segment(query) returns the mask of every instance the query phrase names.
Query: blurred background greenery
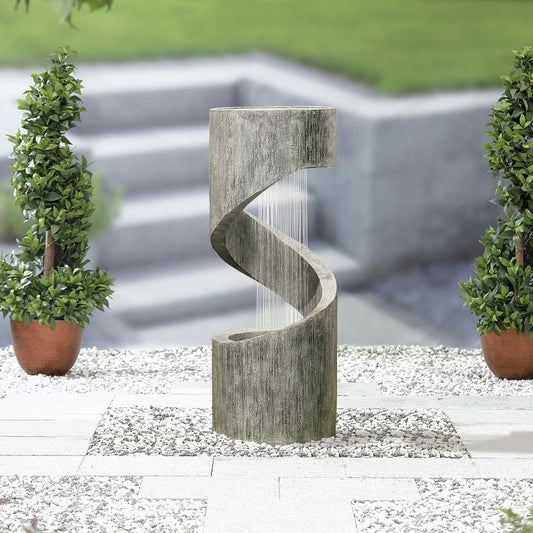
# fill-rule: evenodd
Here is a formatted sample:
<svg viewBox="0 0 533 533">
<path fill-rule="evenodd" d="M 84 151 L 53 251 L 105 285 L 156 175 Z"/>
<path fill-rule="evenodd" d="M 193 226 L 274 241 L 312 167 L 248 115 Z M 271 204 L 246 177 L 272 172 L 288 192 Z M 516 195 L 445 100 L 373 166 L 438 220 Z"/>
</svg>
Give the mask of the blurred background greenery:
<svg viewBox="0 0 533 533">
<path fill-rule="evenodd" d="M 533 2 L 529 0 L 149 0 L 115 0 L 110 11 L 104 9 L 90 13 L 87 7 L 73 13 L 74 29 L 65 23 L 59 24 L 59 14 L 52 9 L 54 1 L 33 0 L 27 14 L 22 2 L 18 10 L 14 10 L 14 1 L 3 0 L 0 5 L 0 67 L 14 65 L 37 65 L 57 47 L 67 44 L 80 52 L 79 62 L 219 54 L 253 50 L 261 50 L 314 65 L 372 85 L 382 91 L 392 93 L 498 85 L 498 75 L 509 70 L 510 50 L 533 43 Z"/>
</svg>

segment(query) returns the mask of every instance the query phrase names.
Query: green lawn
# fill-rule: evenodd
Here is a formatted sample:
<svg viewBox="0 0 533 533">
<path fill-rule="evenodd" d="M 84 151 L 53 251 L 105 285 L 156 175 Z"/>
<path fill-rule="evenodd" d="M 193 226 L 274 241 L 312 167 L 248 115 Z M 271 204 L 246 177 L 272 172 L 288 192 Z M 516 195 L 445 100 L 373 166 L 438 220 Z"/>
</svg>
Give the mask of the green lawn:
<svg viewBox="0 0 533 533">
<path fill-rule="evenodd" d="M 533 45 L 533 1 L 527 0 L 115 0 L 112 10 L 89 13 L 87 9 L 73 13 L 78 30 L 58 24 L 58 16 L 41 0 L 33 0 L 29 14 L 13 10 L 14 0 L 0 0 L 0 65 L 37 64 L 59 45 L 69 44 L 80 53 L 79 61 L 144 58 L 223 53 L 259 49 L 338 72 L 348 77 L 369 83 L 385 92 L 399 92 L 493 85 L 498 84 L 498 76 L 507 72 L 512 62 L 511 50 L 524 45 Z"/>
</svg>

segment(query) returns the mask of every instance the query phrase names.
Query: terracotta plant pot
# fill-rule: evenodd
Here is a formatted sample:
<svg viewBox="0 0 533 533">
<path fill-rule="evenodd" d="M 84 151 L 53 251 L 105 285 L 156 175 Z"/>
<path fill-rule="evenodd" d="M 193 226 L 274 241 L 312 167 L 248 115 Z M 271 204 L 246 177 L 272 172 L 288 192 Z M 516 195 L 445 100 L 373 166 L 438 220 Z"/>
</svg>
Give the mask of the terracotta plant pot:
<svg viewBox="0 0 533 533">
<path fill-rule="evenodd" d="M 497 333 L 493 332 L 481 336 L 481 342 L 486 361 L 489 368 L 495 376 L 504 379 L 529 379 L 533 378 L 533 340 L 529 334 L 520 333 L 516 334 L 514 328 Z"/>
<path fill-rule="evenodd" d="M 20 365 L 28 374 L 64 375 L 71 369 L 77 358 L 80 348 L 83 329 L 72 321 L 69 325 L 63 320 L 56 320 L 54 330 L 48 325 L 40 325 L 36 319 L 25 326 L 24 321 L 11 320 L 11 329 L 15 354 Z"/>
</svg>

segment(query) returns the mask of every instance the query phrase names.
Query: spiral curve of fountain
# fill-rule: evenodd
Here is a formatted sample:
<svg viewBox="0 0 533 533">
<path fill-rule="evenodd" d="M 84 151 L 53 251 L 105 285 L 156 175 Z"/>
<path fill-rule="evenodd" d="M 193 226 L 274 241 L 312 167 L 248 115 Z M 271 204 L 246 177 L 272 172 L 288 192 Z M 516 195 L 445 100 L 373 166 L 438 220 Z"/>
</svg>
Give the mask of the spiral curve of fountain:
<svg viewBox="0 0 533 533">
<path fill-rule="evenodd" d="M 213 430 L 234 438 L 276 444 L 311 441 L 335 435 L 337 384 L 337 290 L 334 275 L 320 258 L 303 245 L 271 227 L 243 209 L 272 184 L 300 169 L 335 166 L 336 148 L 336 110 L 329 107 L 238 107 L 210 109 L 210 230 L 212 247 L 226 263 L 272 290 L 300 312 L 302 319 L 282 329 L 235 329 L 215 335 L 212 342 L 213 374 Z"/>
</svg>

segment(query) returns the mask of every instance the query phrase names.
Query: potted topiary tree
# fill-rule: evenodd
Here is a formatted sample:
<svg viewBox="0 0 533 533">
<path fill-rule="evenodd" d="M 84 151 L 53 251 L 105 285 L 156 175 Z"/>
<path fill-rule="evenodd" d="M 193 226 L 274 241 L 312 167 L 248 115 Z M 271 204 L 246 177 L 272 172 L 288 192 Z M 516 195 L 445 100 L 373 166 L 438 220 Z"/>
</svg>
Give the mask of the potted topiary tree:
<svg viewBox="0 0 533 533">
<path fill-rule="evenodd" d="M 496 227 L 489 227 L 481 240 L 485 252 L 475 262 L 476 276 L 460 284 L 465 302 L 472 312 L 479 317 L 478 326 L 485 358 L 490 369 L 497 377 L 509 379 L 533 378 L 533 126 L 533 48 L 527 47 L 514 51 L 515 63 L 509 75 L 502 77 L 505 91 L 492 110 L 489 135 L 492 140 L 486 146 L 490 169 L 497 179 L 496 198 L 492 201 L 503 208 L 503 214 L 498 217 Z"/>
<path fill-rule="evenodd" d="M 78 120 L 83 109 L 79 96 L 83 84 L 72 75 L 75 68 L 70 61 L 68 49 L 60 49 L 53 55 L 49 68 L 41 73 L 32 75 L 34 83 L 19 102 L 19 108 L 25 111 L 20 130 L 9 138 L 13 145 L 14 158 L 12 184 L 15 190 L 16 203 L 32 226 L 18 243 L 22 252 L 15 255 L 0 257 L 0 309 L 5 317 L 10 315 L 15 353 L 23 369 L 30 374 L 43 373 L 53 375 L 65 374 L 72 367 L 78 354 L 84 325 L 89 322 L 89 317 L 95 309 L 103 310 L 112 292 L 112 280 L 106 272 L 97 268 L 91 271 L 85 269 L 91 215 L 94 209 L 91 199 L 92 189 L 92 176 L 85 156 L 78 160 L 65 134 Z"/>
</svg>

